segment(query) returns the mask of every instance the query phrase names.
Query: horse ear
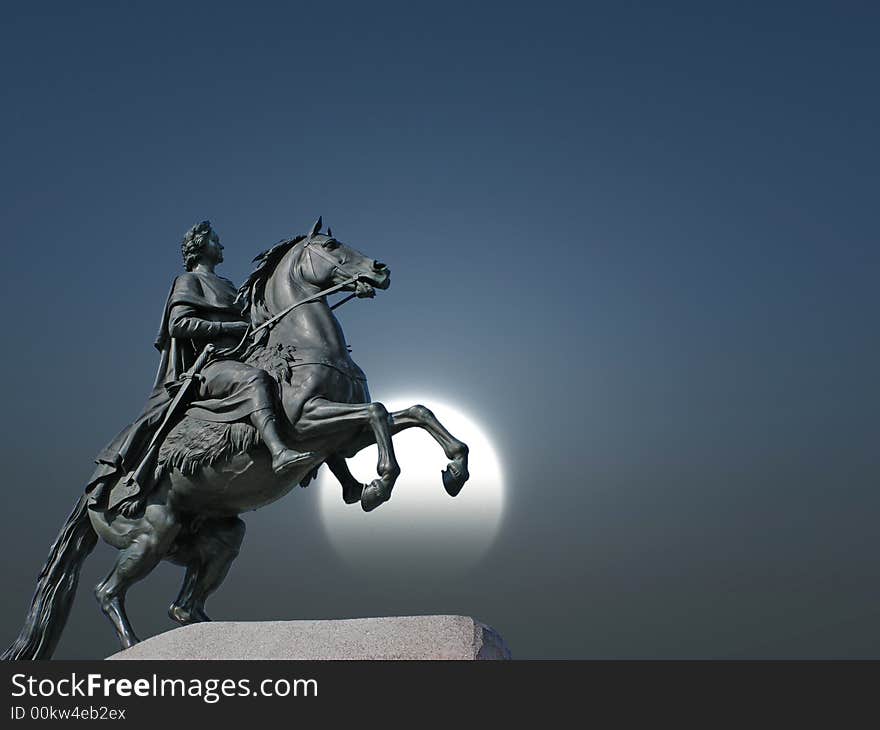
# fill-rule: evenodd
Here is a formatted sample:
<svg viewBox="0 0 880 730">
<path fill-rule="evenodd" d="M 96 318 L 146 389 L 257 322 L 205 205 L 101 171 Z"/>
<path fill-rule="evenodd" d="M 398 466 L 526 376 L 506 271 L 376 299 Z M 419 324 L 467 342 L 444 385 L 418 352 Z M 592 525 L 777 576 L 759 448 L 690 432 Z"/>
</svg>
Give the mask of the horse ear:
<svg viewBox="0 0 880 730">
<path fill-rule="evenodd" d="M 309 238 L 310 238 L 319 233 L 322 226 L 322 217 L 319 217 L 313 226 L 309 234 Z"/>
<path fill-rule="evenodd" d="M 332 237 L 332 230 L 328 225 L 327 234 L 330 237 Z"/>
</svg>

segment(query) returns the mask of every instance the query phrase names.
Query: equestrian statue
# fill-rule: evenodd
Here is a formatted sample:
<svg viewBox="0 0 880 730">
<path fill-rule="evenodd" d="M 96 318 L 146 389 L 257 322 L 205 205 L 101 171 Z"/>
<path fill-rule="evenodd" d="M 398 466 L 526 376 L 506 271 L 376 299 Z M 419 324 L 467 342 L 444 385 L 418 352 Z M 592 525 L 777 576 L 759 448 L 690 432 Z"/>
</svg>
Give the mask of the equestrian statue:
<svg viewBox="0 0 880 730">
<path fill-rule="evenodd" d="M 157 377 L 142 414 L 118 434 L 95 458 L 96 468 L 54 542 L 40 575 L 23 628 L 2 659 L 46 659 L 52 656 L 70 611 L 82 564 L 101 538 L 119 551 L 113 570 L 94 589 L 100 608 L 111 621 L 123 649 L 138 642 L 125 611 L 125 592 L 164 559 L 186 567 L 182 586 L 168 613 L 180 625 L 209 620 L 204 602 L 221 585 L 242 543 L 246 527 L 238 515 L 279 500 L 297 484 L 306 487 L 325 463 L 341 484 L 343 502 L 371 511 L 389 499 L 400 472 L 391 437 L 406 428 L 421 427 L 435 439 L 450 461 L 441 478 L 447 492 L 455 497 L 468 479 L 468 446 L 453 436 L 422 404 L 392 413 L 370 397 L 365 375 L 352 358 L 334 309 L 351 298 L 369 298 L 390 286 L 389 267 L 340 242 L 319 218 L 309 233 L 282 241 L 254 258 L 255 269 L 239 289 L 214 271 L 223 260 L 223 246 L 208 220 L 187 231 L 181 246 L 185 271 L 175 278 L 163 311 L 156 346 L 160 353 Z M 373 443 L 378 447 L 377 479 L 362 485 L 350 472 L 345 461 Z M 327 297 L 344 291 L 348 295 L 331 306 Z"/>
</svg>

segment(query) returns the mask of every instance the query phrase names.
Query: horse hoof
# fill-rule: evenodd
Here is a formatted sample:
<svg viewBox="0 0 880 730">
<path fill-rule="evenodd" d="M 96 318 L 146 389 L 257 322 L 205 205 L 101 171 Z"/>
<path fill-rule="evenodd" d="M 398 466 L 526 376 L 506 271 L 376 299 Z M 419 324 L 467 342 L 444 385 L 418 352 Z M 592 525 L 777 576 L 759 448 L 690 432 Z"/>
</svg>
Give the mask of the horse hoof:
<svg viewBox="0 0 880 730">
<path fill-rule="evenodd" d="M 365 488 L 363 484 L 359 483 L 355 483 L 349 486 L 343 487 L 343 494 L 342 494 L 344 503 L 349 505 L 354 504 L 360 501 Z"/>
<path fill-rule="evenodd" d="M 194 623 L 205 622 L 210 622 L 211 620 L 204 611 L 198 609 L 190 610 L 176 604 L 172 604 L 169 608 L 168 613 L 169 617 L 174 621 L 182 625 L 186 625 Z"/>
<path fill-rule="evenodd" d="M 141 640 L 137 636 L 132 633 L 119 637 L 120 645 L 123 650 L 128 649 L 138 644 Z"/>
<path fill-rule="evenodd" d="M 362 508 L 365 512 L 369 512 L 390 499 L 390 493 L 386 493 L 384 486 L 378 479 L 363 489 L 360 500 Z"/>
<path fill-rule="evenodd" d="M 446 470 L 441 471 L 443 484 L 445 489 L 450 496 L 454 497 L 458 495 L 469 477 L 469 475 L 466 468 L 461 467 L 454 462 L 450 462 Z"/>
</svg>

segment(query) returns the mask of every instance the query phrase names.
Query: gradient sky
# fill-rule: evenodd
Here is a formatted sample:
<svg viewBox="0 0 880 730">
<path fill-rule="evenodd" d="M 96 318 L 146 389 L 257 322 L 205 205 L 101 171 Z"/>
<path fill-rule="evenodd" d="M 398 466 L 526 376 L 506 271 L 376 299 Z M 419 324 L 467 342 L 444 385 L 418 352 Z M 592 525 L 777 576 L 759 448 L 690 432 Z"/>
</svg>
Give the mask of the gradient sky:
<svg viewBox="0 0 880 730">
<path fill-rule="evenodd" d="M 290 619 L 461 612 L 495 625 L 519 657 L 879 657 L 880 651 L 878 380 L 878 51 L 879 12 L 875 3 L 412 3 L 18 3 L 6 4 L 0 38 L 3 102 L 0 132 L 5 306 L 2 449 L 4 467 L 2 643 L 16 635 L 47 549 L 87 478 L 94 454 L 140 410 L 156 368 L 153 337 L 169 282 L 180 268 L 178 241 L 191 224 L 210 217 L 227 247 L 223 274 L 240 282 L 256 252 L 324 217 L 339 238 L 388 263 L 395 273 L 391 291 L 340 310 L 348 338 L 378 400 L 401 392 L 434 394 L 488 423 L 509 479 L 505 522 L 492 550 L 473 570 L 451 577 L 427 561 L 419 579 L 397 580 L 392 565 L 357 572 L 337 557 L 320 527 L 315 490 L 302 490 L 251 516 L 243 552 L 208 610 L 217 619 Z M 103 545 L 89 559 L 58 658 L 105 656 L 116 646 L 90 592 L 116 554 Z M 164 612 L 180 585 L 181 569 L 165 563 L 129 594 L 130 616 L 142 637 L 172 627 Z"/>
</svg>

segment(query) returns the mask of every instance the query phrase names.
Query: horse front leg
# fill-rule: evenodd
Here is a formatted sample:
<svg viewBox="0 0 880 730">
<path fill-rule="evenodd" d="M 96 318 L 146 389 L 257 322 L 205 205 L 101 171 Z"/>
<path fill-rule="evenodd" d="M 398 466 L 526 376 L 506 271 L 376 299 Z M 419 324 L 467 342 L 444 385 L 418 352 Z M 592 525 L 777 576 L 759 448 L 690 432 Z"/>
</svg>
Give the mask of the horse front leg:
<svg viewBox="0 0 880 730">
<path fill-rule="evenodd" d="M 353 504 L 360 501 L 365 485 L 359 482 L 349 469 L 345 458 L 338 454 L 334 454 L 326 459 L 326 463 L 342 487 L 343 493 L 343 501 L 347 504 Z M 370 431 L 371 443 L 376 442 Z"/>
<path fill-rule="evenodd" d="M 417 427 L 422 428 L 440 445 L 449 461 L 446 469 L 441 472 L 444 487 L 451 496 L 456 497 L 469 477 L 468 465 L 469 451 L 468 446 L 451 434 L 428 408 L 422 405 L 414 405 L 408 408 L 391 414 L 392 425 L 389 432 L 392 436 L 410 428 Z M 360 486 L 348 469 L 343 456 L 350 457 L 375 442 L 370 431 L 364 430 L 326 462 L 343 487 L 344 502 L 353 503 L 345 496 L 356 485 Z"/>
<path fill-rule="evenodd" d="M 466 444 L 453 436 L 426 406 L 418 404 L 392 414 L 393 425 L 392 429 L 393 433 L 406 428 L 417 426 L 426 431 L 442 448 L 446 457 L 450 460 L 446 469 L 441 472 L 444 487 L 448 494 L 454 497 L 458 495 L 469 477 L 468 465 L 469 449 Z"/>
<path fill-rule="evenodd" d="M 377 472 L 379 477 L 364 488 L 360 498 L 362 508 L 366 511 L 371 511 L 389 499 L 394 485 L 400 473 L 400 468 L 395 455 L 391 437 L 391 417 L 384 405 L 377 402 L 361 404 L 339 403 L 318 397 L 307 401 L 295 428 L 298 439 L 309 440 L 336 433 L 342 430 L 368 427 L 378 448 Z"/>
</svg>

